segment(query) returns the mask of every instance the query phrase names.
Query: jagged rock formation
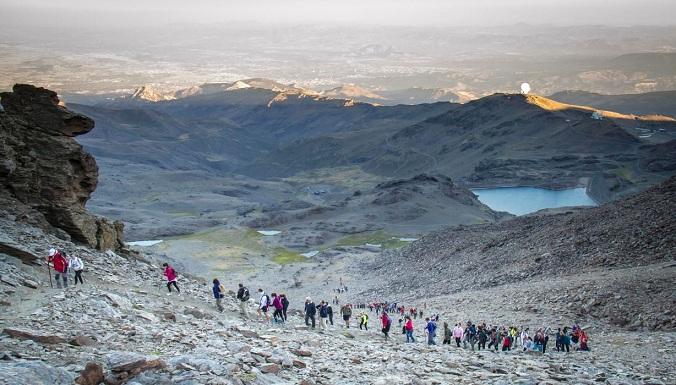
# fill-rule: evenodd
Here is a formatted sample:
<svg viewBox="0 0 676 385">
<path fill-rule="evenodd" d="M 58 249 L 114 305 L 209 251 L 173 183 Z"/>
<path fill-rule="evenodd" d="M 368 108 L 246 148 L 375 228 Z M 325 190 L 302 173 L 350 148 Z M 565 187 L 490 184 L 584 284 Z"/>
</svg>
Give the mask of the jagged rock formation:
<svg viewBox="0 0 676 385">
<path fill-rule="evenodd" d="M 0 113 L 0 195 L 6 215 L 13 215 L 18 219 L 45 228 L 51 227 L 65 231 L 74 241 L 85 243 L 100 250 L 115 249 L 121 246 L 123 227 L 121 222 L 109 223 L 106 219 L 93 216 L 86 211 L 85 204 L 97 186 L 98 168 L 94 157 L 83 150 L 73 137 L 87 133 L 94 128 L 94 121 L 88 117 L 70 111 L 60 104 L 56 93 L 47 89 L 18 84 L 14 86 L 13 91 L 0 94 L 4 113 Z"/>
</svg>

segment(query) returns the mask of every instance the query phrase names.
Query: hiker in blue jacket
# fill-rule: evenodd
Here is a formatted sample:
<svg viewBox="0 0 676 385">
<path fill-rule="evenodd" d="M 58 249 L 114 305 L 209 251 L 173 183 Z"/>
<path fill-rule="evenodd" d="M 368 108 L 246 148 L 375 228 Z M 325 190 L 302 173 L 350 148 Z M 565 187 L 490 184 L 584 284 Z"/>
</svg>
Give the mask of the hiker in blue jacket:
<svg viewBox="0 0 676 385">
<path fill-rule="evenodd" d="M 429 318 L 426 318 L 427 325 L 426 325 L 425 329 L 428 336 L 428 345 L 436 345 L 436 343 L 434 339 L 436 335 L 436 332 L 437 326 L 435 322 Z"/>
<path fill-rule="evenodd" d="M 219 312 L 223 312 L 224 310 L 223 306 L 222 305 L 222 299 L 223 299 L 225 295 L 224 293 L 224 289 L 221 285 L 218 279 L 214 278 L 213 283 L 213 289 L 212 287 L 214 297 L 216 301 L 216 305 Z"/>
</svg>

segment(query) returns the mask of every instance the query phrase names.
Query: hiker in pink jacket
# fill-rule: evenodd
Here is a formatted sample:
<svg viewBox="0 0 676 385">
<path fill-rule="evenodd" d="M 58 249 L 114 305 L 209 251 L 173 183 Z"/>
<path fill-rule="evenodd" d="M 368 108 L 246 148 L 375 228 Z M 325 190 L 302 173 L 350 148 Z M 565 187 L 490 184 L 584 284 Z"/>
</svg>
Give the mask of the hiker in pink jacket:
<svg viewBox="0 0 676 385">
<path fill-rule="evenodd" d="M 179 294 L 180 294 L 180 290 L 177 284 L 177 276 L 175 270 L 171 266 L 166 263 L 163 264 L 164 270 L 164 276 L 166 277 L 167 281 L 167 287 L 169 291 L 169 296 L 171 292 L 171 286 L 173 285 L 176 289 Z"/>
<path fill-rule="evenodd" d="M 455 340 L 457 347 L 460 347 L 460 343 L 464 333 L 464 331 L 460 324 L 456 324 L 452 332 L 453 337 Z"/>
<path fill-rule="evenodd" d="M 284 321 L 283 310 L 283 304 L 281 300 L 281 296 L 280 296 L 275 293 L 271 293 L 272 299 L 272 304 L 275 310 L 274 309 L 273 315 L 273 319 L 275 323 L 283 323 Z"/>
</svg>

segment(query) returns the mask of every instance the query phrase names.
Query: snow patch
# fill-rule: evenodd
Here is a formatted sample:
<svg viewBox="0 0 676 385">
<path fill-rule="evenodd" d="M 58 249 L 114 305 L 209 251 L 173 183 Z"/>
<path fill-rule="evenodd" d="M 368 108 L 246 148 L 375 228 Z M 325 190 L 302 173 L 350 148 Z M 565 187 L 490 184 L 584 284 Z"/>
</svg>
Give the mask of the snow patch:
<svg viewBox="0 0 676 385">
<path fill-rule="evenodd" d="M 126 244 L 130 246 L 147 247 L 153 246 L 155 245 L 163 242 L 163 240 L 146 240 L 144 241 L 125 242 Z"/>
<path fill-rule="evenodd" d="M 259 230 L 258 233 L 265 236 L 272 236 L 276 235 L 281 234 L 281 231 L 267 230 Z"/>
<path fill-rule="evenodd" d="M 413 242 L 419 240 L 416 238 L 398 238 L 399 241 L 408 242 Z"/>
</svg>

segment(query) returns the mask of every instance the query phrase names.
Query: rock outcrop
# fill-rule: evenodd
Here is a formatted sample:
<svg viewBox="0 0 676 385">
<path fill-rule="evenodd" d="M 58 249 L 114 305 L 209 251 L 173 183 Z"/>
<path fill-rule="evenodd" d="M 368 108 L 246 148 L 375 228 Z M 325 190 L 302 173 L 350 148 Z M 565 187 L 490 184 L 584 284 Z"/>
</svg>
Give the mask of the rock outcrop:
<svg viewBox="0 0 676 385">
<path fill-rule="evenodd" d="M 0 94 L 4 114 L 0 112 L 0 195 L 6 215 L 13 215 L 18 219 L 37 225 L 45 229 L 52 228 L 64 237 L 63 231 L 74 240 L 102 250 L 119 248 L 122 244 L 122 222 L 109 223 L 106 219 L 93 216 L 86 211 L 85 205 L 98 183 L 98 169 L 95 159 L 72 138 L 87 133 L 94 128 L 94 121 L 86 116 L 72 112 L 61 105 L 55 92 L 30 85 L 16 84 L 12 91 Z"/>
</svg>

